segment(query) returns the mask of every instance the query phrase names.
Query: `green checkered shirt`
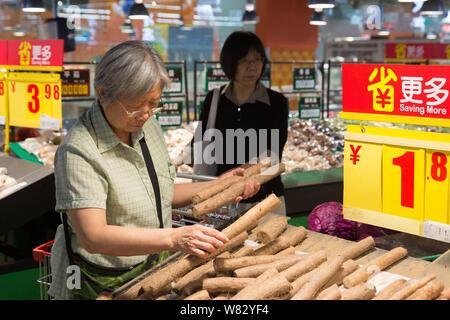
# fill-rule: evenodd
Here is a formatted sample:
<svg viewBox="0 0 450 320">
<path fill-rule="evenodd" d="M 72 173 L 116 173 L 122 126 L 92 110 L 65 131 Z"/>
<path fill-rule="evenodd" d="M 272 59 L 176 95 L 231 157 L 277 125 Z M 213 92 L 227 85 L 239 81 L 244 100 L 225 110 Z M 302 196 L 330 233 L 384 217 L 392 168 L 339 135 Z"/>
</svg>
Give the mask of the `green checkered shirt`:
<svg viewBox="0 0 450 320">
<path fill-rule="evenodd" d="M 161 128 L 156 119 L 152 116 L 140 130 L 132 134 L 132 147 L 121 142 L 108 124 L 98 103 L 96 101 L 92 107 L 81 115 L 78 121 L 70 131 L 57 151 L 55 157 L 56 211 L 67 214 L 70 209 L 83 208 L 101 208 L 106 210 L 107 224 L 112 225 L 148 228 L 159 228 L 154 191 L 140 147 L 139 140 L 145 137 L 157 174 L 161 193 L 164 228 L 171 228 L 171 206 L 173 195 L 173 184 L 176 174 L 175 168 L 169 157 Z M 81 245 L 76 235 L 72 231 L 71 238 L 73 251 L 81 255 L 91 262 L 107 267 L 128 267 L 143 261 L 147 256 L 120 257 L 88 253 Z M 63 261 L 67 261 L 64 239 L 61 235 L 62 231 L 59 227 L 52 250 L 52 273 L 56 286 L 65 279 L 66 274 Z M 54 270 L 53 265 L 60 270 Z"/>
</svg>

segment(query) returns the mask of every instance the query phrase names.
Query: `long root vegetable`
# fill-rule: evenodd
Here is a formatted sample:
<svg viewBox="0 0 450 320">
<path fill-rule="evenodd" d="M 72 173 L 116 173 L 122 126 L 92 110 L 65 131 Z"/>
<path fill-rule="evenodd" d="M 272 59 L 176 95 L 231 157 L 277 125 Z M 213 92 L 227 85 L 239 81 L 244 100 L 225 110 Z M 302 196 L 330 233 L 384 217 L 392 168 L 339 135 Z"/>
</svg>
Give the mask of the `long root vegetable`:
<svg viewBox="0 0 450 320">
<path fill-rule="evenodd" d="M 375 287 L 369 287 L 367 283 L 361 283 L 358 285 L 350 288 L 341 292 L 341 300 L 368 300 L 372 299 L 375 295 L 376 290 Z"/>
<path fill-rule="evenodd" d="M 433 274 L 422 277 L 418 280 L 411 280 L 402 288 L 392 295 L 389 299 L 390 300 L 403 300 L 407 298 L 415 292 L 415 291 L 424 286 L 429 282 L 435 279 L 437 277 Z"/>
<path fill-rule="evenodd" d="M 219 181 L 214 185 L 204 189 L 199 192 L 195 195 L 193 196 L 192 201 L 195 205 L 202 202 L 221 192 L 229 187 L 234 184 L 242 181 L 245 180 L 245 176 L 232 176 L 223 179 Z"/>
<path fill-rule="evenodd" d="M 168 265 L 163 268 L 158 270 L 142 280 L 142 288 L 143 292 L 141 298 L 145 299 L 149 299 L 157 295 L 161 289 L 168 285 L 177 278 L 181 277 L 194 268 L 208 260 L 191 255 L 188 256 Z M 228 251 L 242 244 L 247 239 L 248 235 L 246 231 L 239 233 L 239 236 L 232 238 L 222 247 L 217 250 L 215 254 L 211 254 L 208 259 L 215 257 L 223 252 Z"/>
<path fill-rule="evenodd" d="M 341 256 L 346 260 L 350 259 L 354 259 L 370 249 L 375 247 L 375 243 L 373 237 L 369 236 L 357 242 L 353 243 L 349 245 L 344 248 L 339 252 L 337 254 Z"/>
<path fill-rule="evenodd" d="M 343 279 L 348 275 L 352 273 L 359 268 L 359 265 L 354 260 L 350 259 L 350 260 L 345 261 L 342 266 L 339 270 L 324 286 L 324 288 L 326 288 L 335 284 L 339 285 L 342 284 Z"/>
<path fill-rule="evenodd" d="M 240 218 L 221 231 L 230 239 L 234 237 L 242 232 L 247 230 L 258 221 L 272 210 L 279 206 L 281 202 L 275 195 L 276 194 L 271 194 L 262 201 L 257 204 L 250 209 L 243 215 Z"/>
<path fill-rule="evenodd" d="M 438 297 L 444 289 L 444 285 L 442 283 L 438 282 L 430 282 L 423 286 L 424 287 L 418 289 L 417 291 L 407 298 L 407 300 L 432 300 Z"/>
<path fill-rule="evenodd" d="M 314 298 L 317 293 L 328 280 L 332 278 L 334 274 L 338 272 L 344 262 L 344 258 L 340 256 L 336 256 L 329 259 L 325 264 L 321 265 L 310 281 L 305 284 L 290 300 L 310 300 Z"/>
<path fill-rule="evenodd" d="M 259 248 L 254 251 L 254 255 L 268 255 L 275 254 L 278 252 L 291 246 L 295 246 L 306 238 L 307 232 L 304 227 L 297 227 L 291 226 L 285 230 L 279 237 Z"/>
<path fill-rule="evenodd" d="M 289 282 L 285 277 L 280 274 L 276 274 L 276 275 L 262 281 L 258 281 L 259 277 L 253 284 L 251 284 L 240 291 L 234 296 L 229 300 L 252 300 L 265 299 L 270 297 L 279 296 L 287 293 L 293 288 Z M 266 274 L 266 272 L 278 272 L 274 269 L 268 269 L 262 276 Z"/>
<path fill-rule="evenodd" d="M 232 256 L 236 258 L 237 257 L 248 256 L 253 255 L 254 248 L 251 246 L 243 245 L 243 246 L 234 252 L 233 252 Z"/>
<path fill-rule="evenodd" d="M 338 284 L 333 284 L 333 285 L 323 290 L 317 294 L 316 299 L 317 300 L 340 300 L 341 298 L 341 293 L 337 285 Z"/>
<path fill-rule="evenodd" d="M 298 262 L 280 273 L 282 275 L 290 282 L 294 281 L 296 279 L 303 274 L 312 270 L 322 263 L 322 262 L 326 261 L 326 255 L 325 251 L 321 250 L 316 252 L 308 254 L 308 255 Z"/>
<path fill-rule="evenodd" d="M 286 300 L 290 299 L 291 298 L 308 282 L 309 282 L 316 272 L 317 272 L 318 268 L 315 268 L 303 274 L 293 281 L 291 282 L 292 288 L 288 295 L 286 296 Z"/>
<path fill-rule="evenodd" d="M 443 290 L 438 298 L 435 299 L 440 300 L 450 300 L 450 287 L 448 288 L 447 288 Z"/>
<path fill-rule="evenodd" d="M 284 216 L 276 216 L 269 220 L 268 223 L 261 227 L 257 233 L 257 240 L 265 244 L 273 240 L 277 237 L 286 229 L 287 225 L 287 218 Z"/>
<path fill-rule="evenodd" d="M 263 273 L 268 269 L 273 268 L 277 269 L 278 273 L 288 268 L 299 261 L 305 257 L 298 255 L 293 255 L 284 258 L 280 260 L 269 263 L 253 265 L 241 268 L 236 269 L 232 272 L 236 277 L 243 278 L 253 278 L 257 277 Z"/>
<path fill-rule="evenodd" d="M 185 298 L 184 300 L 210 300 L 211 298 L 207 290 L 201 290 Z"/>
<path fill-rule="evenodd" d="M 202 285 L 203 289 L 208 291 L 210 293 L 236 293 L 257 280 L 254 278 L 245 278 L 223 277 L 216 277 L 214 278 L 210 278 L 204 279 Z"/>
<path fill-rule="evenodd" d="M 275 254 L 277 256 L 285 256 L 294 255 L 295 253 L 295 247 L 291 246 L 287 248 L 282 250 Z"/>
<path fill-rule="evenodd" d="M 397 247 L 382 255 L 370 261 L 363 267 L 355 271 L 343 279 L 343 283 L 345 288 L 350 288 L 359 284 L 366 281 L 370 276 L 378 271 L 382 270 L 394 263 L 398 261 L 407 255 L 407 250 L 401 247 Z"/>
<path fill-rule="evenodd" d="M 268 263 L 274 262 L 274 261 L 283 259 L 283 256 L 269 255 L 265 255 L 263 256 L 248 256 L 236 258 L 216 258 L 214 261 L 214 267 L 217 272 L 226 272 L 233 271 L 237 269 L 249 266 Z"/>
<path fill-rule="evenodd" d="M 379 292 L 373 299 L 374 300 L 386 300 L 388 299 L 406 283 L 406 279 L 397 279 Z"/>
<path fill-rule="evenodd" d="M 252 176 L 248 178 L 243 181 L 238 182 L 232 185 L 223 191 L 204 201 L 195 205 L 192 210 L 195 218 L 199 219 L 205 215 L 205 214 L 210 213 L 219 208 L 230 203 L 234 202 L 235 199 L 243 193 L 245 184 L 250 181 L 254 183 L 258 183 L 263 184 L 267 182 L 280 175 L 284 170 L 284 164 L 279 164 L 266 170 L 258 175 Z M 273 174 L 264 173 L 268 171 Z"/>
<path fill-rule="evenodd" d="M 176 282 L 173 286 L 173 290 L 178 293 L 183 292 L 183 294 L 190 295 L 195 290 L 201 287 L 203 279 L 211 277 L 216 274 L 213 263 L 215 261 L 211 260 L 204 264 L 194 269 L 187 273 Z M 228 252 L 224 252 L 218 257 L 227 258 L 231 257 L 231 254 Z"/>
</svg>

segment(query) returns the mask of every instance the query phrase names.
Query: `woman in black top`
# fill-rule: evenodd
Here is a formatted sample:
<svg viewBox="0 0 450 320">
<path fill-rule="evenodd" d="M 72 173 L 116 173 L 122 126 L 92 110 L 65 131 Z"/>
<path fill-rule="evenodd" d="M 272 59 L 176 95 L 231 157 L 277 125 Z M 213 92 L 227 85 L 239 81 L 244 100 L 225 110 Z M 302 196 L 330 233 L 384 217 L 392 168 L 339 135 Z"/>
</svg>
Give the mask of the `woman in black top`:
<svg viewBox="0 0 450 320">
<path fill-rule="evenodd" d="M 260 81 L 264 69 L 268 61 L 263 44 L 259 38 L 253 33 L 245 31 L 238 31 L 232 33 L 226 40 L 221 51 L 220 60 L 222 69 L 231 81 L 226 85 L 221 87 L 215 124 L 215 128 L 220 131 L 223 141 L 223 161 L 217 164 L 217 175 L 250 161 L 254 161 L 256 156 L 271 156 L 273 161 L 281 162 L 282 153 L 287 138 L 288 116 L 288 100 L 282 94 L 265 87 Z M 285 215 L 284 189 L 280 176 L 261 186 L 260 191 L 254 197 L 243 202 L 252 203 L 247 206 L 239 205 L 245 210 L 255 202 L 263 200 L 268 194 L 275 193 L 283 202 L 278 208 L 277 213 Z M 213 96 L 213 91 L 209 91 L 202 106 L 200 119 L 203 126 L 202 130 L 204 135 Z M 234 144 L 234 148 L 229 148 Z"/>
</svg>

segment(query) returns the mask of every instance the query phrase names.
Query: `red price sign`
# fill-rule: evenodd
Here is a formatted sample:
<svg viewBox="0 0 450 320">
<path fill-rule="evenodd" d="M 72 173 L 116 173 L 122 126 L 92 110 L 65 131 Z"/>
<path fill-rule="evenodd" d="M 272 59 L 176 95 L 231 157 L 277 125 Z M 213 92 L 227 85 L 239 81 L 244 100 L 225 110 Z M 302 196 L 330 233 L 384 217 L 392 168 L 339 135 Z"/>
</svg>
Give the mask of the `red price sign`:
<svg viewBox="0 0 450 320">
<path fill-rule="evenodd" d="M 63 62 L 64 45 L 63 40 L 8 40 L 8 65 L 26 67 L 61 67 Z"/>
<path fill-rule="evenodd" d="M 8 61 L 7 56 L 8 50 L 8 41 L 6 40 L 0 40 L 0 65 L 7 65 Z"/>
</svg>

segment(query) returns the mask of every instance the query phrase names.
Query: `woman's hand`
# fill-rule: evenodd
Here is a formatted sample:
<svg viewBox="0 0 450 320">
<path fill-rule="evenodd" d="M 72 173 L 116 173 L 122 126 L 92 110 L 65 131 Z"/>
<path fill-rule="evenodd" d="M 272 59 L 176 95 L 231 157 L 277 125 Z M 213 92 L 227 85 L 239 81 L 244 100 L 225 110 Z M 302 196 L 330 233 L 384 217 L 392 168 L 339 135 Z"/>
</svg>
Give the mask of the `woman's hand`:
<svg viewBox="0 0 450 320">
<path fill-rule="evenodd" d="M 215 229 L 198 224 L 177 228 L 173 228 L 173 239 L 172 239 L 174 250 L 183 252 L 195 255 L 201 258 L 207 258 L 209 254 L 214 253 L 225 244 L 228 240 L 225 234 Z"/>
<path fill-rule="evenodd" d="M 254 183 L 250 181 L 249 181 L 245 184 L 243 194 L 235 199 L 235 203 L 237 203 L 245 199 L 251 198 L 252 197 L 258 193 L 260 189 L 260 184 L 258 183 Z M 237 168 L 226 172 L 218 177 L 218 180 L 233 176 L 243 176 L 244 174 L 245 169 L 241 168 Z"/>
</svg>

